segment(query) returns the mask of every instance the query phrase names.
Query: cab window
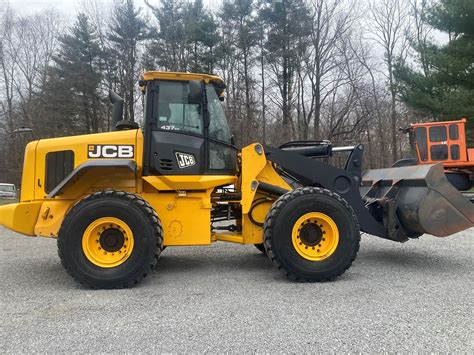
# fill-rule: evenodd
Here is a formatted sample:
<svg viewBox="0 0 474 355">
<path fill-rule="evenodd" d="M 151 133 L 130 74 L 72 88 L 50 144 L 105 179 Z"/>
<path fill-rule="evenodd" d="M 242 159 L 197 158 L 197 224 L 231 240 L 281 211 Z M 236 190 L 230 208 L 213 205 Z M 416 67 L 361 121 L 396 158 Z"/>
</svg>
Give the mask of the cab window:
<svg viewBox="0 0 474 355">
<path fill-rule="evenodd" d="M 436 161 L 443 161 L 448 159 L 448 146 L 444 144 L 437 144 L 435 145 L 431 145 L 430 150 L 431 160 Z"/>
<path fill-rule="evenodd" d="M 237 165 L 236 160 L 237 156 L 235 148 L 229 145 L 231 142 L 231 136 L 222 103 L 219 99 L 215 89 L 211 83 L 206 86 L 206 93 L 208 105 L 209 118 L 208 137 L 215 140 L 218 142 L 210 141 L 208 144 L 209 149 L 208 158 L 208 170 L 210 171 L 234 174 Z"/>
<path fill-rule="evenodd" d="M 189 102 L 189 86 L 188 82 L 182 82 L 162 81 L 159 83 L 158 106 L 157 113 L 155 119 L 156 124 L 158 129 L 165 130 L 203 135 L 202 115 L 202 111 L 199 104 Z"/>
<path fill-rule="evenodd" d="M 435 127 L 430 127 L 429 130 L 430 141 L 433 142 L 442 142 L 447 140 L 447 136 L 446 127 L 444 126 L 433 126 Z"/>
<path fill-rule="evenodd" d="M 458 144 L 454 144 L 450 146 L 451 159 L 454 160 L 460 160 L 460 148 Z"/>
<path fill-rule="evenodd" d="M 415 135 L 419 153 L 420 159 L 422 161 L 427 161 L 428 159 L 427 142 L 427 138 L 426 129 L 423 127 L 417 127 L 415 130 Z"/>
<path fill-rule="evenodd" d="M 208 108 L 210 121 L 208 131 L 209 137 L 223 142 L 230 143 L 231 141 L 231 136 L 225 114 L 222 103 L 219 99 L 217 94 L 212 84 L 208 84 L 206 87 L 206 94 L 208 102 Z"/>
<path fill-rule="evenodd" d="M 459 138 L 458 126 L 454 124 L 453 124 L 449 126 L 449 136 L 450 140 L 458 140 Z"/>
</svg>

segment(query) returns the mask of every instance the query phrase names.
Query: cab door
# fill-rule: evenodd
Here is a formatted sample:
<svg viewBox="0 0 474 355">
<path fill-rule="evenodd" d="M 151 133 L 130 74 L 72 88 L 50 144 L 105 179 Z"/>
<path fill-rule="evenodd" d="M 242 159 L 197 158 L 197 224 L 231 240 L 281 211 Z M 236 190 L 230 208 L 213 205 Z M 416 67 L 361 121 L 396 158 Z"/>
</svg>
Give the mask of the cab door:
<svg viewBox="0 0 474 355">
<path fill-rule="evenodd" d="M 445 162 L 449 160 L 449 151 L 448 138 L 447 127 L 444 125 L 437 125 L 428 127 L 429 147 L 429 154 L 431 162 Z"/>
<path fill-rule="evenodd" d="M 190 90 L 188 81 L 156 81 L 148 83 L 145 131 L 145 142 L 144 175 L 201 175 L 205 173 L 207 162 L 207 153 L 204 132 L 203 108 L 201 103 L 191 101 L 189 96 Z"/>
</svg>

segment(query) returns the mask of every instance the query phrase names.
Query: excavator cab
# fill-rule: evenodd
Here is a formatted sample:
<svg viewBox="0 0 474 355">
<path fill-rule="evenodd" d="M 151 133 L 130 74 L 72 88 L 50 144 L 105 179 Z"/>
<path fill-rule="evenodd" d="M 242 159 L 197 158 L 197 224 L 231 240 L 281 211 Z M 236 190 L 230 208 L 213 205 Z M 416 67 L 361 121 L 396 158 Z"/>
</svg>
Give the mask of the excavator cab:
<svg viewBox="0 0 474 355">
<path fill-rule="evenodd" d="M 425 123 L 416 123 L 400 130 L 408 135 L 410 140 L 410 144 L 414 150 L 413 155 L 416 154 L 416 158 L 407 158 L 397 161 L 392 167 L 435 164 L 442 163 L 448 181 L 459 191 L 469 191 L 474 184 L 474 148 L 467 145 L 466 126 L 467 119 L 461 119 L 463 120 Z"/>
<path fill-rule="evenodd" d="M 449 167 L 464 167 L 467 165 L 474 165 L 474 148 L 468 148 L 466 141 L 466 133 L 465 129 L 466 119 L 461 120 L 442 122 L 424 123 L 410 124 L 413 131 L 416 145 L 417 157 L 420 164 L 434 164 L 440 162 Z"/>
</svg>

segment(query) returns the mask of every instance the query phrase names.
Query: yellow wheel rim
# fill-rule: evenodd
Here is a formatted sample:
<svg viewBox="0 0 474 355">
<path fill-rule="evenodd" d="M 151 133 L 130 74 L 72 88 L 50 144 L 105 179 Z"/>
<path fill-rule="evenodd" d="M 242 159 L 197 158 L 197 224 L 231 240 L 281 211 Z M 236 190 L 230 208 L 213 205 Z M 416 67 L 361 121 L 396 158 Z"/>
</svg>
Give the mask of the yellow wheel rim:
<svg viewBox="0 0 474 355">
<path fill-rule="evenodd" d="M 339 233 L 338 228 L 333 219 L 325 214 L 318 212 L 313 212 L 302 215 L 295 223 L 292 230 L 292 242 L 295 249 L 299 255 L 308 260 L 315 261 L 320 261 L 325 259 L 332 255 L 338 246 L 339 240 Z"/>
<path fill-rule="evenodd" d="M 100 267 L 107 268 L 115 267 L 125 262 L 131 254 L 134 246 L 134 240 L 132 231 L 126 223 L 119 219 L 114 217 L 103 217 L 92 222 L 87 228 L 83 234 L 82 241 L 82 247 L 84 254 L 90 262 Z"/>
</svg>

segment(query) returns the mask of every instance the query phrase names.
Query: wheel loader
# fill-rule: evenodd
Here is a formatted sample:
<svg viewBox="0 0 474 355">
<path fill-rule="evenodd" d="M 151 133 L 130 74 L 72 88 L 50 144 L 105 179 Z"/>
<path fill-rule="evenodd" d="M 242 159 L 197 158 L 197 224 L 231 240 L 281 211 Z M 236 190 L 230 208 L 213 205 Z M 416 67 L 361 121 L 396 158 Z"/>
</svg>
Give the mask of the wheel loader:
<svg viewBox="0 0 474 355">
<path fill-rule="evenodd" d="M 58 252 L 63 266 L 72 277 L 85 286 L 95 288 L 117 288 L 134 286 L 154 270 L 165 247 L 210 245 L 217 241 L 254 245 L 292 280 L 304 282 L 331 280 L 341 275 L 350 267 L 358 252 L 361 232 L 396 242 L 403 242 L 426 233 L 441 238 L 474 226 L 474 206 L 447 182 L 441 164 L 362 171 L 363 146 L 333 147 L 329 141 L 301 141 L 289 142 L 277 148 L 256 143 L 239 150 L 234 146 L 222 105 L 226 85 L 220 77 L 212 75 L 153 71 L 145 73 L 139 84 L 144 94 L 144 124 L 142 130 L 135 122 L 122 121 L 123 99 L 112 93 L 114 130 L 110 132 L 33 141 L 25 147 L 20 203 L 0 207 L 0 224 L 23 235 L 57 238 Z M 325 158 L 345 152 L 347 159 L 344 168 L 328 165 Z"/>
</svg>

